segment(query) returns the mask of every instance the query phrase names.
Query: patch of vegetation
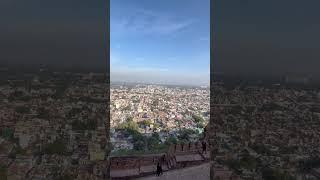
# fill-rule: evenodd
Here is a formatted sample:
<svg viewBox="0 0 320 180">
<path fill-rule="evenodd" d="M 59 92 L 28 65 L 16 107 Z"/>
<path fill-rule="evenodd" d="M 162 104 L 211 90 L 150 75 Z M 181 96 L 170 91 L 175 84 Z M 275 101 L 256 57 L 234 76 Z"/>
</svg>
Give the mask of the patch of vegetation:
<svg viewBox="0 0 320 180">
<path fill-rule="evenodd" d="M 131 149 L 133 150 L 121 149 L 117 151 L 113 152 L 112 151 L 112 155 L 116 156 L 120 156 L 135 155 L 139 155 L 152 154 L 156 154 L 163 153 L 167 151 L 167 146 L 163 144 L 159 146 L 161 148 L 151 150 L 147 150 L 147 151 L 143 149 L 144 150 L 139 150 Z"/>
<path fill-rule="evenodd" d="M 172 145 L 173 144 L 177 144 L 178 141 L 177 140 L 174 136 L 170 135 L 166 140 L 165 144 L 168 146 Z"/>
<path fill-rule="evenodd" d="M 205 122 L 203 118 L 201 116 L 197 115 L 192 115 L 192 119 L 193 118 L 195 123 L 196 123 L 198 128 L 204 128 L 205 126 Z"/>
<path fill-rule="evenodd" d="M 144 120 L 138 123 L 139 124 L 145 128 L 146 127 L 151 127 L 149 126 L 153 123 L 152 122 L 151 120 Z"/>
<path fill-rule="evenodd" d="M 139 127 L 137 123 L 132 120 L 128 118 L 129 119 L 125 122 L 119 125 L 118 125 L 117 129 L 123 129 L 129 131 L 127 130 L 132 131 L 137 131 L 137 132 L 139 131 Z"/>
<path fill-rule="evenodd" d="M 161 148 L 160 146 L 161 146 L 160 142 L 161 143 L 160 137 L 158 133 L 153 133 L 151 137 L 147 138 L 147 144 L 148 150 L 153 150 Z"/>
<path fill-rule="evenodd" d="M 199 136 L 199 132 L 195 130 L 191 129 L 183 129 L 179 131 L 179 133 L 178 138 L 177 136 L 179 142 L 186 143 L 190 142 L 191 141 L 192 141 L 194 136 Z"/>
<path fill-rule="evenodd" d="M 2 137 L 8 140 L 12 140 L 14 137 L 14 129 L 9 128 L 5 128 L 2 130 L 1 137 Z"/>
<path fill-rule="evenodd" d="M 153 133 L 151 137 L 147 137 L 142 134 L 136 129 L 137 127 L 137 125 L 131 125 L 133 122 L 127 122 L 127 125 L 123 128 L 125 131 L 125 135 L 128 136 L 132 136 L 133 150 L 129 151 L 130 153 L 132 152 L 136 153 L 137 152 L 143 151 L 144 152 L 153 152 L 151 153 L 161 152 L 165 151 L 168 147 L 170 143 L 161 143 L 160 137 L 158 133 Z"/>
<path fill-rule="evenodd" d="M 66 144 L 63 140 L 59 139 L 53 142 L 54 143 L 47 144 L 44 148 L 44 153 L 46 154 L 48 154 L 53 155 L 51 154 L 66 155 L 67 153 L 67 149 Z"/>
</svg>

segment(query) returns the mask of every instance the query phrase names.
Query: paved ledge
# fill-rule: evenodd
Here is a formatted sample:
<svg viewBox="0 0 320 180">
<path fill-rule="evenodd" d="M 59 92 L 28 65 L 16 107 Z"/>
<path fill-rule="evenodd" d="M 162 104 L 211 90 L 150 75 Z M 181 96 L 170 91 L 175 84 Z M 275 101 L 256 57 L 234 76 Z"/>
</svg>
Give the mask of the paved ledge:
<svg viewBox="0 0 320 180">
<path fill-rule="evenodd" d="M 152 176 L 144 177 L 140 178 L 136 178 L 136 180 L 209 180 L 210 178 L 210 163 L 206 163 L 204 164 L 185 168 L 164 172 L 162 176 L 158 177 L 154 175 Z"/>
</svg>

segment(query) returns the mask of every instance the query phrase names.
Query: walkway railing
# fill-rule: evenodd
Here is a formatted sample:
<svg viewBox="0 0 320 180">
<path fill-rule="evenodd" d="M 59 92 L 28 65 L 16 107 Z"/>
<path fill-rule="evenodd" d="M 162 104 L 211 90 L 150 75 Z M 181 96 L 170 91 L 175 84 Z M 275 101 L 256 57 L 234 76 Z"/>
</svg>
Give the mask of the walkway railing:
<svg viewBox="0 0 320 180">
<path fill-rule="evenodd" d="M 202 161 L 206 161 L 206 157 L 202 154 L 203 152 L 202 142 L 194 142 L 196 143 L 178 144 L 171 145 L 166 153 L 158 154 L 147 155 L 127 156 L 115 157 L 111 157 L 110 165 L 111 169 L 111 176 L 118 177 L 143 176 L 149 174 L 153 174 L 156 166 L 159 161 L 162 164 L 164 171 L 177 168 L 177 156 L 188 156 L 198 154 L 202 157 Z M 190 161 L 195 161 L 191 159 Z M 208 145 L 205 146 L 208 147 Z"/>
</svg>

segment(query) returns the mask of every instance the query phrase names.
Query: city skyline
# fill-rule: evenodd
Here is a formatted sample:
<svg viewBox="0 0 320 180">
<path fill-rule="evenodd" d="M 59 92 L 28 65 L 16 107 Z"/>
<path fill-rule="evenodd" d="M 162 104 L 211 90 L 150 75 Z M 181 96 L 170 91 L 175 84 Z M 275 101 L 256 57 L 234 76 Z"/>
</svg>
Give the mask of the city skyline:
<svg viewBox="0 0 320 180">
<path fill-rule="evenodd" d="M 111 12 L 110 19 L 110 39 L 111 37 L 110 48 L 111 52 L 110 59 L 110 65 L 111 81 L 122 81 L 152 83 L 177 84 L 200 85 L 208 85 L 210 77 L 210 16 L 209 1 L 198 2 L 193 0 L 172 2 L 172 1 L 151 2 L 145 1 L 134 2 L 130 1 L 116 1 L 112 0 L 110 8 Z"/>
</svg>

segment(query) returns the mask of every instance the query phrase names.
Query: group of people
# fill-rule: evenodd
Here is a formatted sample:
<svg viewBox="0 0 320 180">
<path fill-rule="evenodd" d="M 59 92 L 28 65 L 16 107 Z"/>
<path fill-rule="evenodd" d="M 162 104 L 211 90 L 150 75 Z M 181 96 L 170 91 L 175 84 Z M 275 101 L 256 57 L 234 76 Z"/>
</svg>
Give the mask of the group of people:
<svg viewBox="0 0 320 180">
<path fill-rule="evenodd" d="M 160 162 L 159 160 L 157 164 L 156 175 L 159 176 L 163 174 L 162 163 L 162 161 L 163 163 L 165 159 L 164 155 L 161 159 L 161 160 Z M 202 144 L 202 150 L 203 152 L 201 153 L 206 153 L 207 149 L 207 145 L 206 142 L 203 141 Z"/>
</svg>

